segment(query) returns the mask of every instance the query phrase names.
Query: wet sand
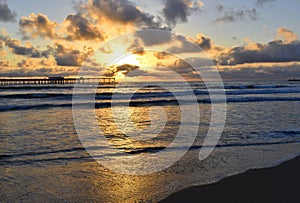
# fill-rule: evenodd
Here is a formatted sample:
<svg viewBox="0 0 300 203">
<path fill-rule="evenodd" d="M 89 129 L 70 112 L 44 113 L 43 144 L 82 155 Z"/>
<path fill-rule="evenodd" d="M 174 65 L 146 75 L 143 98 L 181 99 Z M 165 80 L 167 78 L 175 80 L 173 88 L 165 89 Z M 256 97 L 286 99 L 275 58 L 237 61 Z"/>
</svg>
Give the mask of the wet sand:
<svg viewBox="0 0 300 203">
<path fill-rule="evenodd" d="M 244 173 L 226 178 L 216 183 L 200 186 L 191 187 L 177 192 L 162 200 L 163 203 L 190 202 L 188 203 L 199 202 L 252 202 L 300 202 L 300 155 L 294 159 L 288 161 L 280 165 L 270 168 L 258 169 L 250 170 Z"/>
</svg>

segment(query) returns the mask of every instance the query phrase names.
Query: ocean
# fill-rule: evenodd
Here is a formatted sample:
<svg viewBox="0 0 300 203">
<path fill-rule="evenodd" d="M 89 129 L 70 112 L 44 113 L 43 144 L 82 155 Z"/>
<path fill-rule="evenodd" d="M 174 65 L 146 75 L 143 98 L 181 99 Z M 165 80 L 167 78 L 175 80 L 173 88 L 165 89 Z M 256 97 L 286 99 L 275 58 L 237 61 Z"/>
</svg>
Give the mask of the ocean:
<svg viewBox="0 0 300 203">
<path fill-rule="evenodd" d="M 269 82 L 224 82 L 227 101 L 226 121 L 223 132 L 213 152 L 205 160 L 199 161 L 199 154 L 210 124 L 211 114 L 211 103 L 208 90 L 203 82 L 191 82 L 190 85 L 197 100 L 201 119 L 199 125 L 197 136 L 189 150 L 181 159 L 168 168 L 154 173 L 141 175 L 123 174 L 109 168 L 96 161 L 94 157 L 82 142 L 76 131 L 73 120 L 72 105 L 82 105 L 73 101 L 73 85 L 25 86 L 12 86 L 0 87 L 0 197 L 1 201 L 14 202 L 48 202 L 156 202 L 181 189 L 194 185 L 202 185 L 218 181 L 226 177 L 255 168 L 262 168 L 277 165 L 300 154 L 300 83 L 283 81 Z M 132 83 L 117 86 L 111 85 L 103 85 L 98 88 L 95 97 L 95 116 L 102 134 L 120 153 L 112 153 L 108 155 L 118 162 L 124 155 L 141 156 L 147 155 L 152 156 L 164 149 L 173 141 L 180 127 L 189 125 L 181 122 L 180 106 L 173 94 L 178 94 L 184 98 L 188 93 L 182 90 L 182 84 L 174 82 L 164 83 L 163 86 L 168 88 L 160 88 L 160 83 L 148 83 Z M 158 133 L 150 131 L 144 135 L 144 139 L 138 141 L 122 132 L 134 133 L 137 128 L 146 129 L 152 123 L 159 125 L 163 122 L 163 129 Z M 120 129 L 115 123 L 114 114 L 123 115 L 125 108 L 129 109 L 132 125 L 125 125 L 124 129 Z M 137 86 L 139 90 L 131 98 L 130 105 L 127 107 L 126 98 Z M 94 146 L 89 146 L 95 152 L 103 150 L 96 140 Z M 148 165 L 142 162 L 130 166 L 133 170 Z M 181 148 L 170 148 L 170 156 L 176 155 Z M 159 108 L 150 119 L 149 112 L 154 108 Z M 85 98 L 89 93 L 81 92 L 78 96 Z M 93 103 L 94 100 L 87 100 L 83 99 L 82 102 Z M 87 84 L 84 88 L 88 91 L 92 87 Z M 110 107 L 112 98 L 115 104 Z M 190 106 L 187 101 L 184 105 Z M 156 160 L 162 162 L 167 160 Z"/>
</svg>

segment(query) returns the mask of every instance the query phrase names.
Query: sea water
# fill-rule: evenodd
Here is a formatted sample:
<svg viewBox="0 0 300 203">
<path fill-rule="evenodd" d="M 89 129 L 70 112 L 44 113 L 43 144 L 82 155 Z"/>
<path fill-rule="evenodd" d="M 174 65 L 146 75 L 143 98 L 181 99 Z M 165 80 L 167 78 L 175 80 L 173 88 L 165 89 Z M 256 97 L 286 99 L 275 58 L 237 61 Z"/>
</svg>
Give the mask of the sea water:
<svg viewBox="0 0 300 203">
<path fill-rule="evenodd" d="M 211 106 L 209 94 L 204 83 L 198 82 L 190 83 L 197 100 L 201 117 L 197 138 L 184 157 L 167 169 L 146 175 L 132 175 L 119 173 L 97 162 L 82 143 L 76 131 L 73 120 L 72 107 L 73 87 L 68 85 L 46 86 L 16 86 L 0 87 L 0 197 L 1 201 L 23 201 L 27 202 L 56 201 L 67 202 L 71 201 L 106 202 L 156 202 L 176 191 L 194 185 L 207 184 L 235 174 L 241 173 L 249 169 L 273 166 L 292 158 L 300 153 L 300 83 L 294 82 L 224 82 L 227 100 L 227 117 L 223 132 L 213 152 L 204 161 L 199 161 L 199 154 L 210 124 L 211 114 Z M 102 133 L 113 146 L 121 152 L 134 156 L 153 155 L 167 147 L 174 139 L 180 126 L 185 124 L 181 122 L 180 106 L 174 96 L 174 92 L 184 97 L 189 93 L 182 90 L 181 83 L 164 83 L 170 89 L 160 88 L 160 83 L 134 83 L 123 85 L 103 85 L 98 88 L 95 95 L 95 112 L 99 127 Z M 134 132 L 136 128 L 147 128 L 153 120 L 164 122 L 162 118 L 167 118 L 164 128 L 158 136 L 148 133 L 143 141 L 138 141 L 122 132 L 115 123 L 114 116 L 115 112 L 124 113 L 123 108 L 128 108 L 134 128 L 130 124 L 126 132 Z M 128 107 L 124 98 L 137 86 L 140 90 L 134 94 Z M 152 108 L 163 107 L 164 116 L 160 115 L 159 111 L 150 118 L 149 113 Z M 122 153 L 109 154 L 117 160 L 122 157 Z M 173 148 L 170 155 L 177 153 L 180 148 Z M 102 150 L 101 146 L 96 145 L 94 150 Z M 131 168 L 144 166 L 142 162 Z M 80 97 L 85 98 L 86 94 L 82 91 Z M 111 107 L 112 97 L 116 105 Z M 82 102 L 94 102 L 82 99 Z M 95 88 L 87 85 L 86 89 Z"/>
</svg>

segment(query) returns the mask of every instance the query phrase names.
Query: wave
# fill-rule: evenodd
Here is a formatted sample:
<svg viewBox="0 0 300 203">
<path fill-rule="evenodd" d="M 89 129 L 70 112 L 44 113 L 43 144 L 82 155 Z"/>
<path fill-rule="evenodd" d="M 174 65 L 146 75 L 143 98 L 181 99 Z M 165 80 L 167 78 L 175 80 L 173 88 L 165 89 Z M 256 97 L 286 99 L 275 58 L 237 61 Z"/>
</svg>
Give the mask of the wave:
<svg viewBox="0 0 300 203">
<path fill-rule="evenodd" d="M 84 103 L 80 103 L 74 104 L 70 103 L 58 104 L 46 104 L 28 105 L 6 106 L 0 106 L 0 112 L 20 110 L 37 110 L 53 108 L 70 108 L 74 107 L 78 108 L 90 108 L 91 106 L 95 106 L 95 108 L 106 108 L 114 106 L 128 106 L 128 102 L 101 102 L 91 103 L 88 102 Z M 280 98 L 274 97 L 242 97 L 238 98 L 227 98 L 227 103 L 234 103 L 257 102 L 271 102 L 280 101 L 284 102 L 291 101 L 289 102 L 296 101 L 300 101 L 300 97 L 284 97 Z M 175 99 L 159 99 L 161 100 L 136 101 L 134 100 L 130 101 L 129 106 L 133 107 L 150 106 L 178 106 L 179 102 Z M 211 104 L 211 99 L 199 99 L 196 101 L 200 104 Z M 180 104 L 187 105 L 195 102 L 191 100 L 185 100 Z M 218 102 L 218 100 L 215 101 Z"/>
<path fill-rule="evenodd" d="M 0 99 L 41 99 L 45 98 L 64 99 L 69 100 L 73 98 L 73 94 L 65 93 L 28 93 L 26 94 L 16 94 L 0 95 Z M 132 99 L 152 98 L 163 97 L 172 97 L 173 95 L 172 93 L 168 92 L 150 92 L 142 93 L 136 92 L 138 93 L 133 94 Z M 111 99 L 114 95 L 114 99 L 120 99 L 127 98 L 132 94 L 126 93 L 112 93 L 109 92 L 105 93 L 96 93 L 95 95 L 95 99 Z M 93 96 L 93 94 L 77 94 L 75 95 L 78 99 L 80 97 L 83 99 L 88 96 Z M 183 95 L 183 93 L 179 93 L 179 95 Z"/>
<path fill-rule="evenodd" d="M 49 98 L 61 100 L 70 100 L 73 98 L 73 94 L 65 93 L 27 93 L 25 94 L 16 94 L 0 95 L 0 99 L 47 99 Z M 249 95 L 262 94 L 260 95 L 267 94 L 285 94 L 300 93 L 300 88 L 289 88 L 285 89 L 277 89 L 255 90 L 226 90 L 226 95 Z M 177 92 L 173 93 L 164 91 L 165 92 L 138 92 L 134 93 L 131 99 L 136 100 L 136 99 L 151 98 L 157 98 L 174 97 L 174 94 L 181 96 L 185 96 L 190 94 L 190 92 Z M 104 92 L 102 93 L 95 93 L 95 100 L 108 100 L 113 98 L 116 99 L 125 99 L 132 94 L 126 93 L 119 93 Z M 194 95 L 209 95 L 210 93 L 206 90 L 194 90 Z M 212 90 L 212 94 L 222 94 L 225 92 L 218 90 Z M 82 97 L 83 99 L 87 96 L 89 96 L 92 94 L 77 94 L 76 97 Z"/>
<path fill-rule="evenodd" d="M 93 157 L 86 153 L 82 154 L 67 154 L 67 152 L 74 152 L 81 151 L 83 152 L 88 151 L 88 148 L 78 147 L 80 148 L 64 149 L 51 151 L 35 152 L 31 152 L 20 154 L 4 154 L 0 155 L 0 165 L 13 164 L 19 165 L 30 164 L 38 162 L 76 161 L 94 161 L 94 158 L 100 158 L 100 155 Z M 300 143 L 299 140 L 290 140 L 286 141 L 261 142 L 245 143 L 239 143 L 219 144 L 215 146 L 217 148 L 223 148 L 242 147 L 265 146 L 276 145 L 295 144 Z M 123 153 L 132 155 L 157 153 L 165 149 L 165 147 L 159 146 L 154 147 L 136 148 L 117 148 L 121 151 L 118 153 L 101 155 L 104 156 L 122 156 L 125 154 Z M 204 147 L 201 145 L 194 145 L 189 147 L 189 151 L 199 150 Z M 185 149 L 187 147 L 184 146 L 180 147 L 167 148 L 174 151 Z M 98 149 L 103 149 L 100 147 L 92 147 L 93 150 Z M 37 155 L 45 155 L 45 157 L 43 158 Z M 59 153 L 63 153 L 58 158 Z M 204 146 L 207 147 L 212 147 L 214 146 Z M 50 156 L 55 155 L 55 158 Z"/>
<path fill-rule="evenodd" d="M 181 87 L 180 83 L 159 83 L 151 85 L 140 83 L 128 83 L 130 84 L 118 85 L 103 85 L 99 86 L 91 85 L 86 85 L 80 86 L 80 88 L 89 89 L 122 89 L 135 88 L 142 87 L 141 90 L 160 90 L 164 89 L 160 86 L 160 84 L 164 84 L 163 87 L 169 86 L 170 88 L 173 87 Z M 272 84 L 268 85 L 252 84 L 232 84 L 224 82 L 224 88 L 225 90 L 248 89 L 272 89 L 287 88 L 300 87 L 298 84 Z M 0 91 L 15 90 L 37 90 L 56 89 L 56 90 L 60 89 L 64 90 L 65 89 L 72 90 L 74 87 L 74 85 L 48 85 L 42 86 L 30 85 L 26 86 L 20 85 L 22 86 L 0 86 Z M 190 83 L 191 88 L 198 89 L 205 89 L 207 88 L 205 84 L 206 83 Z M 220 86 L 213 87 L 213 82 L 210 86 L 214 88 L 218 88 Z"/>
<path fill-rule="evenodd" d="M 225 90 L 226 95 L 254 95 L 275 94 L 285 94 L 300 93 L 300 88 L 295 88 L 277 89 L 273 89 L 269 88 L 271 89 L 262 89 L 252 90 L 248 89 L 242 90 Z M 198 90 L 194 90 L 194 93 L 197 95 L 209 95 L 209 93 L 208 91 Z M 212 90 L 212 94 L 222 94 L 225 92 L 218 90 Z"/>
<path fill-rule="evenodd" d="M 252 102 L 265 102 L 282 101 L 300 101 L 300 97 L 245 97 L 241 98 L 229 98 L 227 99 L 227 103 L 235 103 Z"/>
<path fill-rule="evenodd" d="M 0 95 L 0 98 L 11 99 L 26 99 L 49 98 L 63 97 L 67 98 L 71 96 L 72 98 L 72 95 L 71 94 L 55 93 L 29 93 L 27 94 L 14 94 L 4 95 Z"/>
<path fill-rule="evenodd" d="M 14 154 L 6 154 L 0 155 L 0 160 L 12 158 L 14 158 L 26 156 L 36 156 L 48 154 L 63 153 L 78 151 L 85 151 L 86 149 L 82 147 L 75 147 L 77 148 L 65 149 L 56 150 L 48 151 L 31 152 L 26 153 Z"/>
<path fill-rule="evenodd" d="M 51 158 L 37 159 L 19 160 L 0 160 L 0 165 L 5 165 L 9 164 L 14 165 L 30 165 L 34 163 L 45 162 L 54 161 L 58 162 L 59 161 L 77 161 L 82 160 L 89 161 L 93 161 L 95 160 L 91 157 L 87 155 L 87 156 L 68 157 L 63 157 Z"/>
<path fill-rule="evenodd" d="M 247 85 L 225 85 L 224 88 L 227 89 L 272 89 L 283 88 L 298 87 L 294 85 L 255 85 L 249 84 Z"/>
</svg>

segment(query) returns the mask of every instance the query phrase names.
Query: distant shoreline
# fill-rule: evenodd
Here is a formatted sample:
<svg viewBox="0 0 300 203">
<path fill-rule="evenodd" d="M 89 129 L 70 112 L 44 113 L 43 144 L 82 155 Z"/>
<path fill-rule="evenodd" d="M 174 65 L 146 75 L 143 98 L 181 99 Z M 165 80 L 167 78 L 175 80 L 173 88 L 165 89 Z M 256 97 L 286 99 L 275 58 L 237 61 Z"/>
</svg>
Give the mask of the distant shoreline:
<svg viewBox="0 0 300 203">
<path fill-rule="evenodd" d="M 177 192 L 159 202 L 164 203 L 195 202 L 262 202 L 266 203 L 271 202 L 297 202 L 300 198 L 299 188 L 300 180 L 300 156 L 271 168 L 255 169 L 247 171 L 244 173 L 229 177 L 226 178 L 218 182 L 212 184 L 199 186 L 194 186 Z"/>
</svg>

